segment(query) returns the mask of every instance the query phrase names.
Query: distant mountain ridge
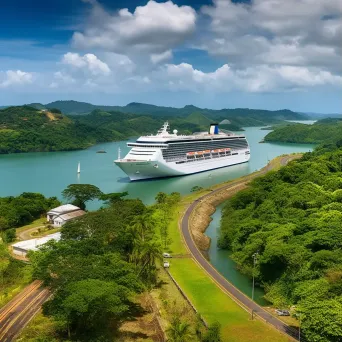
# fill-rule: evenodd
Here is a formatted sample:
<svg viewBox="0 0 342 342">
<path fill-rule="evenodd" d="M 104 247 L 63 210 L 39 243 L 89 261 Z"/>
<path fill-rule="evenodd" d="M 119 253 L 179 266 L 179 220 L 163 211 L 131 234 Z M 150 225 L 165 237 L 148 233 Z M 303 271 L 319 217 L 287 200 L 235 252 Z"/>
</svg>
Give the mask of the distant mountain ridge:
<svg viewBox="0 0 342 342">
<path fill-rule="evenodd" d="M 128 113 L 140 115 L 147 115 L 157 117 L 161 117 L 169 119 L 172 117 L 187 117 L 195 113 L 202 115 L 210 120 L 221 121 L 226 119 L 230 121 L 232 125 L 237 127 L 250 126 L 262 126 L 266 124 L 274 124 L 286 120 L 305 120 L 309 119 L 307 115 L 295 112 L 285 109 L 275 111 L 245 108 L 225 109 L 221 109 L 217 110 L 213 109 L 201 108 L 191 105 L 187 105 L 181 108 L 167 107 L 153 105 L 135 102 L 130 103 L 125 106 L 112 106 L 94 105 L 86 102 L 70 101 L 61 101 L 52 102 L 45 105 L 35 103 L 28 105 L 39 109 L 45 108 L 57 108 L 67 115 L 86 115 L 97 109 L 104 111 L 114 111 L 124 113 Z"/>
</svg>

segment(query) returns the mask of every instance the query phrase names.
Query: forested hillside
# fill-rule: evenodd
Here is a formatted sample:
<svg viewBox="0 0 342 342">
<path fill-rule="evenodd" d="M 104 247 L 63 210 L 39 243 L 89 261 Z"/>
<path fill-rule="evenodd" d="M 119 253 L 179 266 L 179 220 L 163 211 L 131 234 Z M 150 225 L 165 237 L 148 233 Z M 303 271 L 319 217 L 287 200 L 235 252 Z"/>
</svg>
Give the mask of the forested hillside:
<svg viewBox="0 0 342 342">
<path fill-rule="evenodd" d="M 62 150 L 66 151 L 86 148 L 98 142 L 114 140 L 110 131 L 89 126 L 69 118 L 55 111 L 44 111 L 25 106 L 18 107 L 9 107 L 0 111 L 0 154 L 8 153 L 29 152 L 39 152 L 58 151 Z"/>
<path fill-rule="evenodd" d="M 83 149 L 100 142 L 116 141 L 139 135 L 146 134 L 156 133 L 163 123 L 165 119 L 118 112 L 114 111 L 108 112 L 100 110 L 95 110 L 90 114 L 86 116 L 72 116 L 68 117 L 64 115 L 57 109 L 43 110 L 37 109 L 27 106 L 9 107 L 0 111 L 0 154 L 24 152 L 38 152 L 63 151 Z M 179 133 L 189 134 L 196 131 L 207 130 L 209 126 L 201 126 L 181 118 L 173 118 L 171 121 L 172 129 L 178 129 Z"/>
<path fill-rule="evenodd" d="M 94 105 L 89 103 L 73 101 L 57 101 L 44 105 L 46 108 L 59 108 L 63 113 L 73 115 L 88 114 L 97 109 L 104 111 L 118 111 L 124 113 L 131 113 L 141 115 L 146 115 L 156 117 L 163 117 L 170 119 L 173 117 L 187 117 L 194 113 L 199 113 L 211 120 L 221 121 L 227 119 L 231 121 L 231 124 L 241 127 L 246 126 L 261 126 L 269 124 L 275 124 L 285 120 L 307 120 L 308 116 L 288 110 L 278 110 L 274 111 L 244 108 L 212 110 L 214 109 L 201 108 L 191 105 L 187 105 L 182 108 L 167 107 L 141 103 L 133 102 L 125 106 L 112 106 Z M 30 105 L 40 108 L 41 104 L 35 103 Z"/>
<path fill-rule="evenodd" d="M 264 139 L 265 141 L 274 142 L 304 143 L 317 143 L 330 142 L 342 139 L 342 119 L 334 118 L 327 118 L 316 122 L 312 125 L 300 124 L 291 124 L 279 127 L 275 127 L 274 131 L 270 132 Z"/>
<path fill-rule="evenodd" d="M 259 253 L 255 274 L 257 279 L 265 288 L 266 298 L 276 305 L 288 307 L 295 305 L 297 313 L 301 314 L 302 328 L 307 341 L 317 341 L 321 342 L 342 341 L 342 149 L 340 144 L 332 144 L 323 147 L 312 153 L 305 154 L 303 158 L 292 162 L 278 171 L 270 173 L 253 181 L 249 188 L 239 193 L 225 204 L 221 225 L 220 247 L 232 250 L 232 257 L 243 272 L 251 276 L 253 271 L 253 253 Z"/>
</svg>

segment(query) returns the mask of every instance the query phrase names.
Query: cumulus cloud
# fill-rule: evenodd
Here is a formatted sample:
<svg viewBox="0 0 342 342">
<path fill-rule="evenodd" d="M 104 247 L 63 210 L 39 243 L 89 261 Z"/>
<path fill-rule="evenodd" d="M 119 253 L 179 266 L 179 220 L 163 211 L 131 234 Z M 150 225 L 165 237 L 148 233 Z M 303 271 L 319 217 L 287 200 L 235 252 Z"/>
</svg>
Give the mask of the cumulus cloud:
<svg viewBox="0 0 342 342">
<path fill-rule="evenodd" d="M 265 65 L 240 69 L 233 69 L 230 65 L 226 64 L 212 72 L 205 72 L 196 69 L 191 65 L 186 63 L 177 64 L 169 64 L 159 70 L 155 78 L 160 81 L 165 80 L 171 90 L 187 90 L 201 92 L 213 92 L 224 93 L 234 90 L 238 90 L 246 92 L 266 92 L 289 91 L 296 89 L 302 89 L 322 85 L 331 85 L 342 86 L 342 77 L 334 75 L 327 71 L 323 71 L 317 68 L 300 67 L 290 66 L 274 66 L 272 67 Z"/>
<path fill-rule="evenodd" d="M 327 69 L 333 72 L 341 72 L 341 61 L 342 51 L 341 47 L 342 25 L 342 2 L 337 0 L 255 0 L 249 3 L 241 2 L 233 2 L 229 0 L 213 0 L 213 5 L 202 7 L 202 13 L 210 19 L 210 31 L 213 37 L 202 42 L 201 48 L 206 49 L 210 54 L 224 58 L 231 64 L 246 66 L 262 64 L 276 64 L 280 65 L 287 64 L 295 66 L 304 66 L 308 65 Z"/>
<path fill-rule="evenodd" d="M 96 55 L 88 53 L 83 56 L 81 56 L 77 53 L 68 52 L 63 56 L 62 63 L 66 64 L 79 69 L 85 69 L 89 71 L 94 75 L 108 75 L 111 71 L 108 65 L 99 59 Z"/>
<path fill-rule="evenodd" d="M 191 6 L 179 6 L 170 1 L 161 3 L 151 0 L 144 6 L 137 6 L 134 12 L 130 12 L 127 8 L 122 9 L 113 14 L 106 12 L 99 3 L 92 1 L 93 6 L 90 21 L 83 32 L 75 32 L 72 39 L 74 46 L 80 48 L 97 48 L 118 53 L 133 54 L 137 52 L 149 54 L 154 54 L 151 59 L 158 59 L 157 55 L 163 54 L 170 55 L 169 50 L 185 41 L 195 30 L 196 16 L 196 12 Z"/>
<path fill-rule="evenodd" d="M 164 52 L 159 54 L 151 54 L 150 58 L 153 64 L 157 64 L 163 62 L 164 62 L 172 58 L 172 51 L 170 50 L 168 50 Z"/>
<path fill-rule="evenodd" d="M 6 70 L 8 71 L 2 73 L 3 75 L 3 80 L 0 84 L 1 87 L 5 87 L 23 85 L 27 84 L 32 83 L 33 79 L 33 73 L 21 71 L 22 70 Z"/>
</svg>

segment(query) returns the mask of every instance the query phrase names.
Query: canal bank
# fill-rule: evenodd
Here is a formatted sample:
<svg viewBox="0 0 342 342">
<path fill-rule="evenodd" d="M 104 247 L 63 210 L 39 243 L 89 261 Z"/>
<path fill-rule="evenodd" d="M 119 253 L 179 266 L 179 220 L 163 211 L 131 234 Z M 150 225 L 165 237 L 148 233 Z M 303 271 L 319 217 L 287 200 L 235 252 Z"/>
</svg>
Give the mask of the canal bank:
<svg viewBox="0 0 342 342">
<path fill-rule="evenodd" d="M 174 240 L 171 246 L 171 252 L 175 254 L 180 253 L 186 253 L 185 258 L 173 259 L 170 269 L 171 273 L 193 304 L 209 324 L 217 320 L 221 323 L 225 341 L 293 341 L 293 336 L 297 336 L 297 330 L 289 327 L 251 300 L 241 291 L 233 285 L 212 266 L 206 259 L 195 243 L 195 238 L 192 233 L 190 223 L 196 215 L 202 215 L 194 209 L 205 208 L 208 202 L 214 207 L 229 197 L 231 189 L 235 191 L 239 186 L 246 186 L 249 181 L 271 170 L 286 164 L 289 159 L 298 158 L 299 156 L 279 157 L 261 170 L 239 179 L 215 186 L 210 189 L 204 189 L 199 192 L 183 198 L 177 209 L 177 218 L 181 217 L 179 229 L 175 233 L 175 224 L 170 224 L 170 233 Z M 204 210 L 202 214 L 208 213 L 206 219 L 199 221 L 206 223 L 212 212 Z M 258 315 L 258 319 L 251 320 L 251 311 Z M 183 252 L 185 244 L 188 252 Z M 201 233 L 205 230 L 202 225 Z"/>
</svg>

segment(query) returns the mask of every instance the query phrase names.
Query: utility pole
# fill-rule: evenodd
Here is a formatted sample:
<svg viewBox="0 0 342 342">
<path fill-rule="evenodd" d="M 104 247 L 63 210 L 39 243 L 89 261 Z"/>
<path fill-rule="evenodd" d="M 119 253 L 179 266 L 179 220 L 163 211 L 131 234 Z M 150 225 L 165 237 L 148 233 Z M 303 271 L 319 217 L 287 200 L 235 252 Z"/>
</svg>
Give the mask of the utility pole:
<svg viewBox="0 0 342 342">
<path fill-rule="evenodd" d="M 257 261 L 257 260 L 259 253 L 257 252 L 252 255 L 253 259 L 253 271 L 252 273 L 253 277 L 252 294 L 252 301 L 254 301 L 254 295 L 255 279 L 255 268 Z M 252 321 L 253 319 L 253 308 L 252 310 Z"/>
</svg>

